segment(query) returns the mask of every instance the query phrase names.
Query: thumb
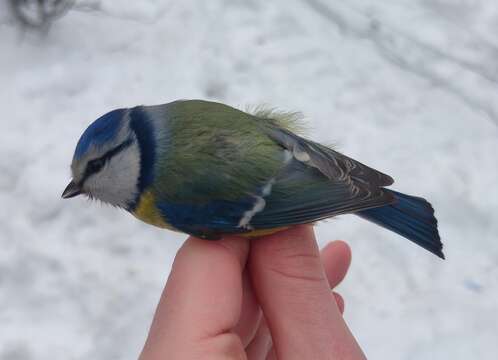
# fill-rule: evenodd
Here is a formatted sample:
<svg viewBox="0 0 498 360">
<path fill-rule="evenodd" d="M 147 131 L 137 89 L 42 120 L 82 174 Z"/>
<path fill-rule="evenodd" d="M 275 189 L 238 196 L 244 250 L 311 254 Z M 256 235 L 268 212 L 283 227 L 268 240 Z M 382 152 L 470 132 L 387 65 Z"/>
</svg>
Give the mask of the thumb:
<svg viewBox="0 0 498 360">
<path fill-rule="evenodd" d="M 299 226 L 282 232 L 253 241 L 249 258 L 249 263 L 254 289 L 270 329 L 277 358 L 288 359 L 364 359 L 363 354 L 348 329 L 335 302 L 331 301 L 330 288 L 320 259 L 320 255 L 311 226 Z"/>
</svg>

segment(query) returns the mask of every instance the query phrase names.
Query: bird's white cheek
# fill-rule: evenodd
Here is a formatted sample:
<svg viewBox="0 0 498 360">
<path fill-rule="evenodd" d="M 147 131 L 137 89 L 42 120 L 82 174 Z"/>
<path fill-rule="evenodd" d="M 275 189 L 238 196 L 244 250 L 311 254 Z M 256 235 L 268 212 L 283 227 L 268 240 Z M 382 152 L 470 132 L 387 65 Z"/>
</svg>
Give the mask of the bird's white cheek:
<svg viewBox="0 0 498 360">
<path fill-rule="evenodd" d="M 90 191 L 93 196 L 105 202 L 115 206 L 125 207 L 136 198 L 138 191 L 137 185 L 140 172 L 140 158 L 138 148 L 134 144 L 122 152 L 113 157 L 101 172 L 95 176 L 92 182 Z"/>
</svg>

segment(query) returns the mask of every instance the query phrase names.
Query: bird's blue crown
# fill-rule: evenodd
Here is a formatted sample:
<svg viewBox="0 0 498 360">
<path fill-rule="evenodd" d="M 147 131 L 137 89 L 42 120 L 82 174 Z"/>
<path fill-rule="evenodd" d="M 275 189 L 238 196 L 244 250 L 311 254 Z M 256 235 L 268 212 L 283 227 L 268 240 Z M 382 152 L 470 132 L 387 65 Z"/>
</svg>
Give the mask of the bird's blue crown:
<svg viewBox="0 0 498 360">
<path fill-rule="evenodd" d="M 79 140 L 75 150 L 74 156 L 75 160 L 81 158 L 89 149 L 91 145 L 100 146 L 114 138 L 118 133 L 122 125 L 122 120 L 127 109 L 117 109 L 105 114 L 93 122 L 84 132 Z"/>
</svg>

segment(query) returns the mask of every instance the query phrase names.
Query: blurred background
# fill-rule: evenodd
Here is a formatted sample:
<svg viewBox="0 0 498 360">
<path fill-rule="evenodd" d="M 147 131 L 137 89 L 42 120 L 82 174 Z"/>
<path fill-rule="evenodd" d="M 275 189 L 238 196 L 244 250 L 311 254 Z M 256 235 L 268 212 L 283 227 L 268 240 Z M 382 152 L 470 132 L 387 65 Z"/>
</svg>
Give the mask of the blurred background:
<svg viewBox="0 0 498 360">
<path fill-rule="evenodd" d="M 113 0 L 63 1 L 4 1 L 0 2 L 0 244 L 0 360 L 63 359 L 137 359 L 176 251 L 186 237 L 145 225 L 124 212 L 80 199 L 62 201 L 59 196 L 70 178 L 69 165 L 77 139 L 91 121 L 113 108 L 173 101 L 180 98 L 206 98 L 241 107 L 266 103 L 281 109 L 303 111 L 310 125 L 310 135 L 318 141 L 333 143 L 341 151 L 395 177 L 397 190 L 430 198 L 436 210 L 447 258 L 444 262 L 396 235 L 349 215 L 316 226 L 321 246 L 334 239 L 346 239 L 354 251 L 350 274 L 339 290 L 346 299 L 346 320 L 370 359 L 496 359 L 498 324 L 498 170 L 496 157 L 498 153 L 498 3 L 487 0 L 299 0 L 122 1 Z"/>
</svg>

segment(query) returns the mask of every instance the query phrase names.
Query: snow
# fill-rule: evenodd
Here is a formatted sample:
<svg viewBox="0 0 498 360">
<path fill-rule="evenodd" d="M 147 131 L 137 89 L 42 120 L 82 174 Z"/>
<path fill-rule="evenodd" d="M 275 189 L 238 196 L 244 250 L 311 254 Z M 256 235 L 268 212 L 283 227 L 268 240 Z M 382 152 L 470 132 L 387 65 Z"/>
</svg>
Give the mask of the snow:
<svg viewBox="0 0 498 360">
<path fill-rule="evenodd" d="M 160 103 L 182 98 L 207 98 L 242 107 L 264 103 L 289 111 L 302 111 L 309 120 L 311 136 L 319 141 L 336 144 L 339 150 L 395 177 L 397 190 L 430 198 L 436 210 L 448 260 L 442 261 L 405 240 L 351 215 L 320 224 L 317 228 L 320 244 L 339 238 L 347 240 L 353 248 L 353 266 L 340 290 L 346 300 L 346 318 L 364 350 L 371 359 L 495 359 L 498 327 L 498 186 L 498 109 L 497 94 L 498 72 L 498 3 L 484 0 L 351 0 L 347 1 L 293 0 L 128 1 L 94 0 L 85 2 L 54 23 L 46 35 L 17 29 L 3 7 L 0 12 L 0 98 L 2 131 L 0 137 L 0 341 L 0 360 L 61 359 L 135 359 L 142 347 L 151 318 L 172 261 L 185 236 L 153 228 L 118 210 L 80 199 L 64 201 L 59 198 L 69 178 L 69 164 L 78 136 L 93 119 L 115 107 Z"/>
</svg>

